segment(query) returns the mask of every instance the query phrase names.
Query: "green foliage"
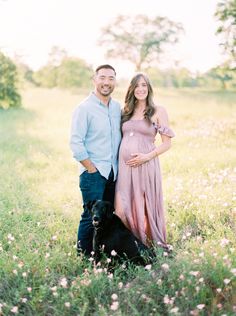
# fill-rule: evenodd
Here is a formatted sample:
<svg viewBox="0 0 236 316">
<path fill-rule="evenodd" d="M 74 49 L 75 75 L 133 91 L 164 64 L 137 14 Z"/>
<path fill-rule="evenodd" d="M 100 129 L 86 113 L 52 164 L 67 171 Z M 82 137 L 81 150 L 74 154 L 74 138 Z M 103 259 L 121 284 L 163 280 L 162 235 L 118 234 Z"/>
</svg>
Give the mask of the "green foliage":
<svg viewBox="0 0 236 316">
<path fill-rule="evenodd" d="M 164 17 L 160 17 L 150 18 L 144 15 L 138 15 L 133 17 L 121 15 L 118 15 L 112 23 L 103 28 L 101 38 L 100 36 L 99 44 L 107 47 L 107 57 L 123 58 L 121 60 L 128 60 L 136 66 L 136 70 L 138 71 L 150 64 L 154 61 L 158 60 L 161 54 L 168 44 L 172 45 L 178 42 L 178 37 L 180 32 L 184 30 L 180 24 L 172 21 Z"/>
<path fill-rule="evenodd" d="M 10 107 L 16 107 L 21 105 L 21 98 L 17 90 L 17 81 L 18 79 L 17 74 L 17 70 L 16 65 L 12 62 L 10 58 L 6 57 L 3 53 L 0 52 L 0 108 L 2 108 L 6 109 Z"/>
<path fill-rule="evenodd" d="M 177 88 L 186 87 L 193 87 L 198 86 L 198 82 L 197 82 L 196 78 L 194 78 L 190 71 L 184 68 L 176 69 L 171 69 L 161 70 L 157 68 L 147 68 L 146 72 L 150 78 L 151 82 L 155 85 L 153 86 L 162 87 L 173 87 Z"/>
<path fill-rule="evenodd" d="M 236 93 L 220 90 L 211 91 L 192 89 L 158 89 L 155 93 L 157 100 L 167 108 L 170 119 L 170 124 L 176 133 L 171 150 L 160 156 L 165 202 L 168 241 L 173 247 L 173 254 L 169 256 L 160 249 L 156 249 L 156 258 L 151 266 L 135 267 L 131 265 L 117 266 L 112 271 L 108 262 L 101 266 L 95 266 L 92 257 L 88 260 L 76 254 L 75 243 L 82 205 L 78 186 L 77 165 L 72 159 L 68 146 L 68 129 L 75 104 L 84 98 L 84 94 L 77 95 L 63 91 L 38 88 L 24 91 L 23 96 L 25 108 L 13 108 L 8 111 L 0 111 L 0 212 L 0 315 L 11 315 L 16 313 L 27 316 L 64 315 L 104 316 L 111 315 L 124 316 L 153 315 L 157 316 L 172 315 L 207 315 L 220 316 L 225 314 L 231 316 L 235 315 L 236 307 L 235 294 L 236 289 L 235 194 L 234 190 L 235 172 L 235 115 Z M 125 94 L 124 90 L 115 89 L 115 97 L 122 103 Z"/>
<path fill-rule="evenodd" d="M 217 67 L 211 69 L 206 75 L 214 79 L 220 81 L 222 89 L 226 89 L 227 82 L 229 82 L 233 80 L 234 79 L 235 86 L 236 84 L 234 72 L 231 68 L 230 69 L 228 62 Z"/>
<path fill-rule="evenodd" d="M 26 83 L 29 83 L 34 86 L 37 85 L 35 81 L 34 80 L 33 75 L 34 73 L 32 69 L 27 65 L 21 62 L 16 62 L 17 69 L 18 73 L 20 87 L 24 87 Z"/>
<path fill-rule="evenodd" d="M 33 74 L 34 81 L 40 86 L 50 88 L 56 87 L 57 85 L 57 67 L 55 67 L 51 65 L 47 65 L 41 68 Z"/>
<path fill-rule="evenodd" d="M 63 60 L 57 69 L 57 86 L 62 88 L 81 87 L 86 87 L 90 84 L 92 73 L 92 69 L 89 67 L 87 65 L 84 61 L 78 58 L 75 58 L 70 57 L 63 59 Z"/>
<path fill-rule="evenodd" d="M 215 15 L 218 20 L 220 25 L 217 30 L 217 34 L 221 35 L 223 38 L 222 44 L 228 56 L 232 58 L 233 63 L 235 63 L 236 57 L 236 0 L 220 0 L 217 6 L 217 9 Z"/>
<path fill-rule="evenodd" d="M 148 68 L 144 71 L 148 74 L 153 85 L 157 87 L 173 87 L 177 88 L 190 87 L 217 88 L 228 89 L 236 89 L 236 74 L 234 70 L 230 68 L 229 63 L 225 63 L 211 69 L 205 73 L 193 75 L 190 71 L 184 68 L 169 69 L 161 70 L 157 68 Z"/>
<path fill-rule="evenodd" d="M 36 72 L 35 72 L 33 76 L 35 80 L 40 86 L 50 88 L 56 87 L 65 88 L 75 88 L 88 87 L 90 84 L 92 73 L 92 69 L 88 66 L 84 60 L 74 57 L 64 57 L 59 64 L 55 65 L 55 61 L 53 58 L 53 62 L 48 64 L 40 69 Z"/>
</svg>

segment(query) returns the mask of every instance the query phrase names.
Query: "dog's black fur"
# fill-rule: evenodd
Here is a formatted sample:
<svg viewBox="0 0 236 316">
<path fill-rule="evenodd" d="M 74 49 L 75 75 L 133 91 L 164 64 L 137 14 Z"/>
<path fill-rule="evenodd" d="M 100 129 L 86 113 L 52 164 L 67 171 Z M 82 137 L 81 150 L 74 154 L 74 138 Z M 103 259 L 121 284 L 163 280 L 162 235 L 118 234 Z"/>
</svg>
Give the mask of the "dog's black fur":
<svg viewBox="0 0 236 316">
<path fill-rule="evenodd" d="M 87 202 L 86 206 L 89 210 L 91 214 L 92 218 L 92 222 L 94 227 L 93 244 L 93 248 L 96 264 L 101 258 L 102 252 L 110 257 L 113 249 L 117 254 L 114 258 L 121 260 L 127 259 L 136 264 L 144 265 L 148 263 L 148 258 L 150 259 L 154 257 L 153 251 L 145 245 L 138 239 L 134 236 L 132 232 L 126 227 L 118 216 L 114 214 L 114 210 L 111 205 L 111 203 L 106 201 L 96 200 L 96 201 Z"/>
</svg>

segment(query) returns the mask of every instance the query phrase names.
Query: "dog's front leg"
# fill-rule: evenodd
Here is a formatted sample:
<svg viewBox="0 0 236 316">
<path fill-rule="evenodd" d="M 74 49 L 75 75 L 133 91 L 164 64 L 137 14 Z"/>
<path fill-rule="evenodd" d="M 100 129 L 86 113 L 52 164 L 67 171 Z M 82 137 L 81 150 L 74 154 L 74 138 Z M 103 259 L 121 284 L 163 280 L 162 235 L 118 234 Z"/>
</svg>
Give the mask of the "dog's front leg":
<svg viewBox="0 0 236 316">
<path fill-rule="evenodd" d="M 99 244 L 99 238 L 97 233 L 95 230 L 93 238 L 93 249 L 94 253 L 95 263 L 98 263 L 100 261 L 101 257 L 101 252 Z"/>
</svg>

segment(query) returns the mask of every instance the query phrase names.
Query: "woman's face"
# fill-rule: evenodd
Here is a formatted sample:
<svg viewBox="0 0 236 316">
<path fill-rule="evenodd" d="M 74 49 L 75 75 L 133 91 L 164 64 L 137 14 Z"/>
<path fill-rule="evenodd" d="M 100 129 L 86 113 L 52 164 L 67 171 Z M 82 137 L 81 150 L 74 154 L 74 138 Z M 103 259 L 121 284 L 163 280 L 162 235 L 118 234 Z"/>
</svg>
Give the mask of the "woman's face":
<svg viewBox="0 0 236 316">
<path fill-rule="evenodd" d="M 146 82 L 143 77 L 140 77 L 138 81 L 137 82 L 134 92 L 134 95 L 137 100 L 141 101 L 146 99 L 148 95 L 148 87 Z"/>
</svg>

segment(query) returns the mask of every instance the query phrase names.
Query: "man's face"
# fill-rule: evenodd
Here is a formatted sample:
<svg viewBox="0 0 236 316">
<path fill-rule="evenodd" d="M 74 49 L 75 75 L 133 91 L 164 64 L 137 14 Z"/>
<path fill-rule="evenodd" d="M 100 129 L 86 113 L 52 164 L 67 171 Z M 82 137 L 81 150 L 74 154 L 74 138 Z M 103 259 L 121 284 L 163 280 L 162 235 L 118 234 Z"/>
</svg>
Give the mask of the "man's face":
<svg viewBox="0 0 236 316">
<path fill-rule="evenodd" d="M 109 96 L 113 91 L 115 87 L 116 81 L 116 77 L 114 71 L 111 69 L 101 68 L 98 72 L 94 77 L 94 81 L 95 89 L 97 93 L 103 96 Z"/>
</svg>

